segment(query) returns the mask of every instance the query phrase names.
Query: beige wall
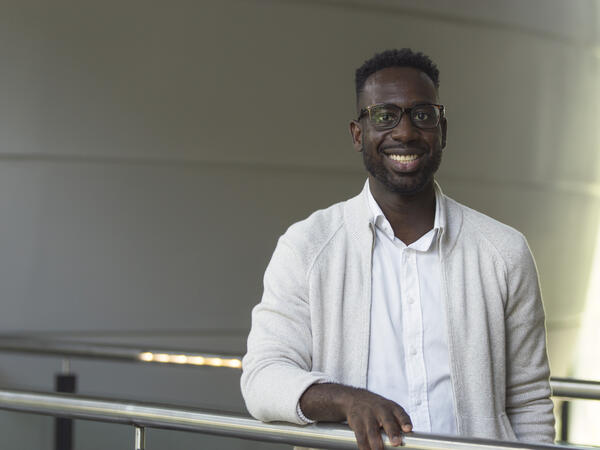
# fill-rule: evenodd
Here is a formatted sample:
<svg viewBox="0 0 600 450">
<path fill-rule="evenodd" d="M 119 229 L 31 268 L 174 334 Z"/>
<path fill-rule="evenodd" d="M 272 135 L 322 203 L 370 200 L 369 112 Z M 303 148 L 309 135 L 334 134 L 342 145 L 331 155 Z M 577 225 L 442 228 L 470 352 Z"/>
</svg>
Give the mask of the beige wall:
<svg viewBox="0 0 600 450">
<path fill-rule="evenodd" d="M 315 210 L 358 193 L 364 178 L 360 157 L 352 151 L 346 126 L 353 111 L 353 69 L 376 50 L 410 45 L 431 55 L 441 68 L 441 96 L 448 109 L 449 141 L 439 179 L 449 195 L 524 231 L 537 258 L 548 316 L 551 361 L 554 375 L 568 375 L 590 276 L 590 268 L 600 216 L 599 103 L 598 1 L 529 1 L 411 1 L 323 0 L 303 1 L 126 1 L 87 2 L 30 0 L 3 3 L 0 9 L 0 290 L 3 308 L 1 331 L 67 331 L 105 341 L 137 342 L 243 351 L 251 307 L 260 299 L 262 273 L 278 236 L 288 225 Z M 196 373 L 77 362 L 74 368 L 82 373 L 82 392 L 241 409 L 236 376 L 218 371 Z M 2 356 L 0 382 L 48 388 L 55 361 Z M 174 448 L 183 448 L 183 439 L 162 436 Z M 82 437 L 78 449 L 96 448 Z M 224 400 L 213 393 L 223 390 Z"/>
</svg>

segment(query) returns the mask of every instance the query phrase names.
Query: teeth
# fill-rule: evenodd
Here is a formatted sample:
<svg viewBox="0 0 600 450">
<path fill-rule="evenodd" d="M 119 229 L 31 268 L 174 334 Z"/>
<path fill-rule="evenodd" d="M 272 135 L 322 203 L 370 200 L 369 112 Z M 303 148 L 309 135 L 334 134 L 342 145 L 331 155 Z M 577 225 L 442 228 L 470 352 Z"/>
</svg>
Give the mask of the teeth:
<svg viewBox="0 0 600 450">
<path fill-rule="evenodd" d="M 387 156 L 393 160 L 401 162 L 408 162 L 416 160 L 419 156 L 414 154 L 410 155 L 403 155 L 391 154 Z"/>
</svg>

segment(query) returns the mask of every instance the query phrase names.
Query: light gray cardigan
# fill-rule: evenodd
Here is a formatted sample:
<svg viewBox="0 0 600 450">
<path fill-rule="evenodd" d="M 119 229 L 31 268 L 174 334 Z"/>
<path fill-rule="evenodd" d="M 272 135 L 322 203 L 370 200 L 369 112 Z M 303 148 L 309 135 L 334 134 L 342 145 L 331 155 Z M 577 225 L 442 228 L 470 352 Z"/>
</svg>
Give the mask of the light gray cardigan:
<svg viewBox="0 0 600 450">
<path fill-rule="evenodd" d="M 535 264 L 525 239 L 518 231 L 452 200 L 444 196 L 444 205 L 447 224 L 439 240 L 443 297 L 445 301 L 452 382 L 459 435 L 466 436 L 537 442 L 552 442 L 554 438 L 554 422 L 545 339 L 544 315 Z M 247 352 L 243 360 L 241 386 L 248 410 L 258 420 L 303 423 L 297 414 L 297 404 L 302 393 L 313 383 L 329 381 L 365 388 L 369 348 L 371 293 L 371 270 L 374 235 L 366 193 L 364 189 L 358 196 L 314 213 L 308 218 L 291 226 L 279 240 L 264 277 L 264 292 L 261 303 L 254 308 Z"/>
</svg>

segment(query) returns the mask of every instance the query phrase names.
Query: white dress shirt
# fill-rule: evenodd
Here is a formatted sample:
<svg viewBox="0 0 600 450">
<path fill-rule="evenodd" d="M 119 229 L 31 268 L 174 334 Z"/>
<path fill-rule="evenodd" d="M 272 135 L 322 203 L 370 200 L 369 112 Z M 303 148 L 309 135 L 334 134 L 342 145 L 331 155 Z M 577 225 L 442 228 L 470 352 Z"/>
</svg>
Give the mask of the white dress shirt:
<svg viewBox="0 0 600 450">
<path fill-rule="evenodd" d="M 368 195 L 376 235 L 373 254 L 372 277 L 372 296 L 369 359 L 367 378 L 367 389 L 394 401 L 403 407 L 410 417 L 415 431 L 451 435 L 457 434 L 453 389 L 451 384 L 445 307 L 441 291 L 439 247 L 438 239 L 445 225 L 445 219 L 441 205 L 443 198 L 436 193 L 436 208 L 434 228 L 408 247 L 395 236 L 391 226 L 369 190 Z"/>
</svg>

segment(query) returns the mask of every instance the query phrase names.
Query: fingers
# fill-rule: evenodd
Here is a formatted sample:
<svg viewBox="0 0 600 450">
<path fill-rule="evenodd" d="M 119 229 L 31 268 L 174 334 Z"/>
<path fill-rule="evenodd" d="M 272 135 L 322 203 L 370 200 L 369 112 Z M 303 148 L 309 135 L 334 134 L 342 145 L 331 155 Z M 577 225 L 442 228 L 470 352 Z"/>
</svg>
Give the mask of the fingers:
<svg viewBox="0 0 600 450">
<path fill-rule="evenodd" d="M 382 435 L 381 437 L 381 428 L 377 422 L 372 422 L 374 423 L 370 423 L 367 432 L 369 442 L 371 450 L 384 450 Z"/>
<path fill-rule="evenodd" d="M 350 424 L 355 433 L 359 450 L 383 450 L 384 446 L 381 431 L 382 428 L 393 446 L 399 446 L 403 443 L 401 437 L 404 432 L 409 432 L 413 429 L 409 417 L 403 409 L 399 407 L 391 410 L 381 411 L 377 414 L 373 414 L 357 417 Z"/>
<path fill-rule="evenodd" d="M 381 421 L 381 425 L 385 433 L 388 437 L 390 441 L 393 446 L 397 446 L 401 445 L 401 434 L 402 436 L 401 424 L 394 415 L 390 413 L 386 413 Z"/>
<path fill-rule="evenodd" d="M 390 443 L 394 446 L 402 445 L 401 435 L 412 431 L 412 424 L 410 418 L 403 408 L 394 402 L 368 391 L 357 389 L 345 404 L 344 412 L 349 426 L 355 433 L 359 450 L 383 450 L 384 446 L 382 435 L 382 429 L 389 438 Z"/>
<path fill-rule="evenodd" d="M 379 424 L 374 419 L 374 417 L 370 417 L 364 422 L 359 425 L 355 424 L 353 429 L 354 429 L 355 434 L 359 450 L 383 450 L 384 448 Z"/>
<path fill-rule="evenodd" d="M 412 423 L 409 416 L 401 407 L 398 407 L 393 410 L 394 415 L 401 426 L 402 432 L 407 433 L 412 431 Z"/>
<path fill-rule="evenodd" d="M 362 428 L 355 428 L 354 431 L 357 443 L 358 449 L 361 450 L 369 450 L 370 446 L 366 430 Z"/>
</svg>

